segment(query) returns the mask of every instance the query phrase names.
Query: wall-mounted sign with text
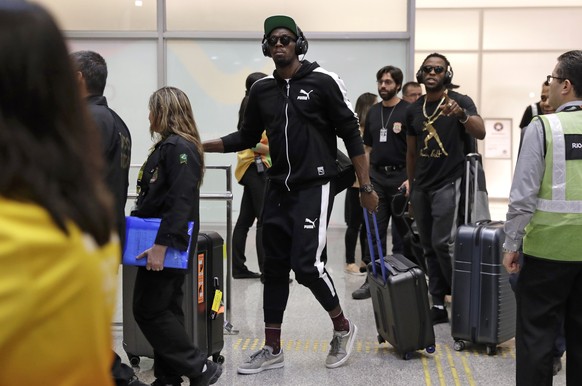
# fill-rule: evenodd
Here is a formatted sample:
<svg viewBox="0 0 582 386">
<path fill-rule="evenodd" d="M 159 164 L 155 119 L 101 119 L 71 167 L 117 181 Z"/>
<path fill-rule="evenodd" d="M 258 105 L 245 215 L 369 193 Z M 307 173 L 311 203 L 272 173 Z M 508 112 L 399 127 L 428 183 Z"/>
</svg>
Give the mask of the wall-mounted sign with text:
<svg viewBox="0 0 582 386">
<path fill-rule="evenodd" d="M 512 139 L 511 130 L 512 132 L 512 119 L 490 119 L 488 118 L 484 120 L 486 132 L 486 136 L 484 140 L 484 154 L 485 158 L 498 159 L 511 159 Z"/>
</svg>

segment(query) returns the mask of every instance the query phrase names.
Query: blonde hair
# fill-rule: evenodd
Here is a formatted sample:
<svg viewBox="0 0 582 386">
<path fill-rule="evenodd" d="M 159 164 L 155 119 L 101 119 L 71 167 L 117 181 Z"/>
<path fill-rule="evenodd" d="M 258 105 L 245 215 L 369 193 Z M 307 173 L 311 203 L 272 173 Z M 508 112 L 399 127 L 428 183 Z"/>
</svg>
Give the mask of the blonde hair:
<svg viewBox="0 0 582 386">
<path fill-rule="evenodd" d="M 162 87 L 151 95 L 149 102 L 149 108 L 151 116 L 150 132 L 154 140 L 158 139 L 156 143 L 166 139 L 172 134 L 178 135 L 187 141 L 195 145 L 199 155 L 201 167 L 201 183 L 204 172 L 204 152 L 190 102 L 186 94 L 178 88 L 172 87 Z"/>
</svg>

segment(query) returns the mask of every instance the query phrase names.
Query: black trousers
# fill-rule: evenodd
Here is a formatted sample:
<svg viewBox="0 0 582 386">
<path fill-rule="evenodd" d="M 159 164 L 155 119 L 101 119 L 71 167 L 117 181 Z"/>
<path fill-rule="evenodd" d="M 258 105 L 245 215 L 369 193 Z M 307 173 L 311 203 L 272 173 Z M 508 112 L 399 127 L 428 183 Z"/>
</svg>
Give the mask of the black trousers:
<svg viewBox="0 0 582 386">
<path fill-rule="evenodd" d="M 326 311 L 331 311 L 340 303 L 332 280 L 325 267 L 327 259 L 326 248 L 326 239 L 327 227 L 333 204 L 334 190 L 328 182 L 326 185 L 290 191 L 270 183 L 267 190 L 263 212 L 263 240 L 265 252 L 265 282 L 263 294 L 263 303 L 265 323 L 282 323 L 289 295 L 289 273 L 292 268 L 297 282 L 309 288 L 319 302 Z"/>
<path fill-rule="evenodd" d="M 233 245 L 232 253 L 233 261 L 233 272 L 241 272 L 246 270 L 246 259 L 245 252 L 247 236 L 250 228 L 257 218 L 256 235 L 256 246 L 258 262 L 260 271 L 263 272 L 264 258 L 264 252 L 262 244 L 262 228 L 261 213 L 263 205 L 266 185 L 264 173 L 258 173 L 256 166 L 253 162 L 249 167 L 240 181 L 244 188 L 239 215 L 233 231 L 233 237 L 232 241 Z"/>
<path fill-rule="evenodd" d="M 183 295 L 182 287 L 185 278 L 185 274 L 176 270 L 166 269 L 157 272 L 149 271 L 144 267 L 140 267 L 137 273 L 134 291 L 133 311 L 135 319 L 154 351 L 154 375 L 159 379 L 167 383 L 181 381 L 182 375 L 192 378 L 199 376 L 205 363 L 207 355 L 194 346 L 184 327 L 184 315 L 182 307 Z"/>
<path fill-rule="evenodd" d="M 452 274 L 452 263 L 455 237 L 458 224 L 458 209 L 460 197 L 460 178 L 455 181 L 446 184 L 438 189 L 431 191 L 427 191 L 414 187 L 411 194 L 411 202 L 418 229 L 420 239 L 423 249 L 425 261 L 427 265 L 429 284 L 429 292 L 435 305 L 443 305 L 445 296 L 451 294 Z"/>
<path fill-rule="evenodd" d="M 400 236 L 400 241 L 407 231 L 406 225 L 401 217 L 394 216 L 391 207 L 392 197 L 398 193 L 398 189 L 406 179 L 406 174 L 405 169 L 393 171 L 380 171 L 371 166 L 370 171 L 370 178 L 375 190 L 378 195 L 379 199 L 378 209 L 376 215 L 381 242 L 382 250 L 385 255 L 389 254 L 387 250 L 387 232 L 389 223 L 391 218 L 393 227 Z M 392 253 L 403 254 L 403 245 L 394 245 L 394 242 L 392 248 Z M 376 241 L 373 237 L 374 252 L 377 251 Z M 366 262 L 370 261 L 369 249 L 367 251 Z"/>
<path fill-rule="evenodd" d="M 517 310 L 516 355 L 516 380 L 518 386 L 552 385 L 552 367 L 555 341 L 558 333 L 556 327 L 564 319 L 566 345 L 567 349 L 566 360 L 566 381 L 569 386 L 579 385 L 582 378 L 582 262 L 569 263 L 552 261 L 524 255 L 525 263 L 520 273 L 516 288 Z"/>
<path fill-rule="evenodd" d="M 357 188 L 351 187 L 346 190 L 344 213 L 345 220 L 347 227 L 344 238 L 345 248 L 345 256 L 346 264 L 350 264 L 355 263 L 355 253 L 358 237 L 360 241 L 361 255 L 363 260 L 365 258 L 366 242 L 366 233 L 365 228 L 363 225 L 363 211 L 360 202 L 359 189 Z"/>
</svg>

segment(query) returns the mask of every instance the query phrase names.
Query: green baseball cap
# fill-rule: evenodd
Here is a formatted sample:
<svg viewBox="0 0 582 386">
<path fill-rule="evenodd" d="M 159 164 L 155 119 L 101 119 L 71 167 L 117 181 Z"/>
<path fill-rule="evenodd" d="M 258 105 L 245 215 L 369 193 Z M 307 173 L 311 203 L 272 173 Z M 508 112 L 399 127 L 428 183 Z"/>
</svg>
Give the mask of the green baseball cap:
<svg viewBox="0 0 582 386">
<path fill-rule="evenodd" d="M 264 34 L 268 37 L 273 30 L 279 28 L 285 28 L 291 31 L 297 38 L 298 34 L 298 30 L 297 26 L 295 22 L 291 17 L 282 15 L 275 15 L 267 18 L 264 23 Z"/>
</svg>

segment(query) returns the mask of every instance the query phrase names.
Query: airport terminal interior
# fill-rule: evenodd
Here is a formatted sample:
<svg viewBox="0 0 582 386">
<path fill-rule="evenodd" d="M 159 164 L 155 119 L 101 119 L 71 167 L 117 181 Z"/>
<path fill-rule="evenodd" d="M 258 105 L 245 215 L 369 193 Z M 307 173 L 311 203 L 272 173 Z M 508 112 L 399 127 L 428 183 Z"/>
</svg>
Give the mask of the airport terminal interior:
<svg viewBox="0 0 582 386">
<path fill-rule="evenodd" d="M 99 2 L 74 0 L 37 0 L 54 13 L 64 31 L 70 50 L 94 50 L 107 60 L 109 73 L 105 94 L 109 104 L 127 123 L 133 138 L 130 189 L 134 191 L 138 171 L 152 146 L 148 117 L 148 98 L 155 90 L 166 85 L 179 87 L 189 96 L 202 140 L 215 138 L 236 130 L 237 112 L 244 93 L 244 80 L 251 71 L 273 72 L 273 61 L 261 54 L 262 24 L 266 16 L 280 13 L 289 14 L 298 22 L 310 43 L 307 58 L 340 75 L 352 104 L 364 92 L 377 93 L 376 70 L 391 63 L 404 71 L 404 82 L 411 81 L 426 55 L 436 52 L 446 55 L 454 69 L 453 83 L 460 85 L 459 92 L 471 96 L 488 129 L 486 140 L 478 142 L 486 175 L 493 220 L 504 220 L 519 140 L 519 122 L 525 108 L 539 100 L 540 85 L 552 71 L 559 54 L 580 47 L 582 8 L 579 0 L 445 0 L 367 0 L 363 2 L 311 1 L 278 2 L 259 0 L 220 2 L 181 0 L 104 0 Z M 238 364 L 263 345 L 264 332 L 262 302 L 263 284 L 257 279 L 231 279 L 226 315 L 233 328 L 224 334 L 224 372 L 216 385 L 358 385 L 375 384 L 416 386 L 483 385 L 515 385 L 515 344 L 513 339 L 500 344 L 495 355 L 489 356 L 485 346 L 467 344 L 463 351 L 455 351 L 449 323 L 435 325 L 436 352 L 417 351 L 406 361 L 387 343 L 378 342 L 371 299 L 353 300 L 351 294 L 362 285 L 365 277 L 345 273 L 343 193 L 336 198 L 328 235 L 328 270 L 334 282 L 346 316 L 359 327 L 354 350 L 347 364 L 336 369 L 326 369 L 325 360 L 332 335 L 332 322 L 307 288 L 293 280 L 282 333 L 285 367 L 252 375 L 237 375 Z M 220 170 L 207 171 L 201 193 L 218 196 L 201 204 L 201 231 L 216 231 L 227 240 L 227 221 L 236 222 L 243 189 L 234 179 L 232 169 L 223 166 L 236 164 L 235 154 L 206 154 L 206 165 L 217 165 Z M 116 352 L 129 364 L 123 345 L 122 296 L 119 292 L 116 316 L 112 325 Z M 144 383 L 154 382 L 152 358 L 142 357 L 135 372 Z M 253 227 L 247 238 L 247 265 L 253 271 L 258 271 Z M 554 385 L 565 385 L 565 358 L 561 358 L 564 368 L 554 379 Z M 227 205 L 219 196 L 225 191 L 233 195 Z M 232 211 L 225 216 L 225 206 L 230 206 Z M 133 201 L 128 199 L 128 213 Z"/>
</svg>

